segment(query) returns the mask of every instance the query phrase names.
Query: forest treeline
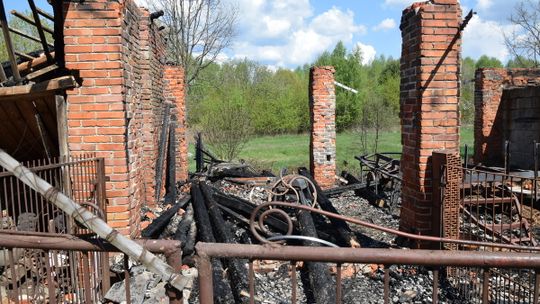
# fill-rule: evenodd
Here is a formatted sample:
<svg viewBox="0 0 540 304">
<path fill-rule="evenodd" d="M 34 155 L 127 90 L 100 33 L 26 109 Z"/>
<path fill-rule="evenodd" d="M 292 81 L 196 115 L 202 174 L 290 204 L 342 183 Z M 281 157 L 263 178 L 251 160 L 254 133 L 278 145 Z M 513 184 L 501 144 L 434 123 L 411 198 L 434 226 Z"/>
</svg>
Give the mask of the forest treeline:
<svg viewBox="0 0 540 304">
<path fill-rule="evenodd" d="M 309 78 L 309 67 L 316 65 L 330 65 L 335 67 L 335 80 L 358 91 L 356 94 L 336 86 L 336 122 L 338 131 L 365 129 L 385 129 L 399 126 L 399 105 L 400 65 L 399 60 L 381 55 L 377 57 L 368 64 L 362 64 L 362 54 L 360 50 L 347 51 L 343 43 L 339 42 L 332 51 L 324 52 L 313 63 L 304 65 L 293 70 L 281 68 L 273 70 L 263 64 L 248 60 L 236 60 L 212 65 L 203 71 L 200 77 L 189 90 L 188 105 L 188 119 L 190 126 L 197 126 L 201 129 L 212 132 L 212 128 L 223 129 L 241 126 L 245 133 L 260 135 L 307 132 L 309 128 L 308 86 Z M 482 55 L 477 61 L 469 57 L 462 60 L 461 113 L 462 124 L 470 124 L 474 118 L 474 73 L 477 68 L 488 67 L 504 67 L 503 63 L 495 58 Z M 519 67 L 518 60 L 512 60 L 507 63 L 507 67 Z"/>
</svg>

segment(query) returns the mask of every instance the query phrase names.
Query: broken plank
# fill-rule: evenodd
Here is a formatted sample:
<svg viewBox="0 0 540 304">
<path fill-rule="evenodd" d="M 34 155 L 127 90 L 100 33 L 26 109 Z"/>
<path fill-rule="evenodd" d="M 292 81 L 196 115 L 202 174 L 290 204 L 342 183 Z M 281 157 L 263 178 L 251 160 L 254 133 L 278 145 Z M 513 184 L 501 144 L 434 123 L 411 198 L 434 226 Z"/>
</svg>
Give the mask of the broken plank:
<svg viewBox="0 0 540 304">
<path fill-rule="evenodd" d="M 39 96 L 51 94 L 58 90 L 74 88 L 78 85 L 74 77 L 72 76 L 64 76 L 53 79 L 34 84 L 18 86 L 6 87 L 0 87 L 0 100 L 3 101 L 11 99 L 21 99 L 22 97 L 35 99 Z"/>
</svg>

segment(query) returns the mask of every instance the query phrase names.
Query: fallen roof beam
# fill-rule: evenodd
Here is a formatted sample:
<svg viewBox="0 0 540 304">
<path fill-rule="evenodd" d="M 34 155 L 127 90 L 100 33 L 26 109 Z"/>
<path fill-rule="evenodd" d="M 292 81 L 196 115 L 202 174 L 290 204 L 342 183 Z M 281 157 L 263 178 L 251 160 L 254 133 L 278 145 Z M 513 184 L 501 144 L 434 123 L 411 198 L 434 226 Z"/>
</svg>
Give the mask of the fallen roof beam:
<svg viewBox="0 0 540 304">
<path fill-rule="evenodd" d="M 6 87 L 0 88 L 0 100 L 4 101 L 8 99 L 24 97 L 26 95 L 37 95 L 51 93 L 58 90 L 68 89 L 77 87 L 78 84 L 73 76 L 64 76 L 53 79 L 34 84 L 18 86 Z"/>
<path fill-rule="evenodd" d="M 2 25 L 2 29 L 5 45 L 7 49 L 9 61 L 10 61 L 12 72 L 15 82 L 19 82 L 21 78 L 18 68 L 17 63 L 14 52 L 13 43 L 9 31 L 8 23 L 6 15 L 3 1 L 0 1 L 0 24 Z"/>
</svg>

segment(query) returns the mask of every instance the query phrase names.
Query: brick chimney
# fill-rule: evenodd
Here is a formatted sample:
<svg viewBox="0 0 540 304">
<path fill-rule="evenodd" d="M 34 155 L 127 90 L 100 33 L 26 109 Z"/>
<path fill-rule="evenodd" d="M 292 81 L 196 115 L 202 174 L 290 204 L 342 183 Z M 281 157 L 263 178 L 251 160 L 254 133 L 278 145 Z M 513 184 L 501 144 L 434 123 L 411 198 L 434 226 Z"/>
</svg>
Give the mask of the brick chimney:
<svg viewBox="0 0 540 304">
<path fill-rule="evenodd" d="M 334 184 L 336 172 L 336 135 L 335 112 L 335 104 L 336 100 L 335 95 L 334 75 L 335 69 L 330 66 L 322 66 L 320 67 L 312 67 L 310 71 L 310 85 L 309 89 L 310 97 L 311 128 L 310 147 L 310 167 L 312 175 L 322 189 L 331 188 Z"/>
<path fill-rule="evenodd" d="M 416 3 L 403 11 L 401 23 L 402 38 L 400 114 L 402 131 L 403 154 L 401 164 L 403 175 L 402 204 L 400 230 L 426 235 L 437 235 L 441 227 L 434 227 L 433 222 L 438 216 L 433 214 L 431 157 L 434 151 L 442 150 L 452 153 L 458 153 L 459 143 L 459 99 L 460 87 L 459 83 L 461 42 L 460 32 L 461 10 L 457 0 L 433 0 L 428 2 Z"/>
</svg>

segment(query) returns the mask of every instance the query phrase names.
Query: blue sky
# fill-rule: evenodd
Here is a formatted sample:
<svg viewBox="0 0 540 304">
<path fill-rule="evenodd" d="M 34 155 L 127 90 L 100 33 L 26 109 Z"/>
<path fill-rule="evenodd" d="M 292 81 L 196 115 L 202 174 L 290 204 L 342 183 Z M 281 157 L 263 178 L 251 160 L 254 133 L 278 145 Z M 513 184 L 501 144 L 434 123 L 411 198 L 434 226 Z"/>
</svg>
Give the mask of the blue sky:
<svg viewBox="0 0 540 304">
<path fill-rule="evenodd" d="M 246 58 L 264 63 L 270 66 L 292 68 L 312 61 L 325 50 L 331 50 L 339 40 L 343 41 L 349 49 L 360 47 L 363 52 L 365 61 L 379 55 L 399 57 L 401 48 L 401 39 L 399 25 L 402 10 L 415 1 L 407 0 L 227 0 L 235 5 L 239 11 L 238 34 L 232 46 L 222 54 L 221 59 Z M 511 31 L 512 27 L 507 20 L 518 0 L 461 0 L 464 16 L 471 8 L 478 12 L 465 31 L 463 41 L 463 55 L 477 58 L 484 54 L 495 57 L 504 62 L 510 58 L 503 42 L 503 32 Z M 7 10 L 15 9 L 24 10 L 28 8 L 27 1 L 5 1 Z M 35 0 L 39 7 L 51 9 L 45 0 Z"/>
</svg>

